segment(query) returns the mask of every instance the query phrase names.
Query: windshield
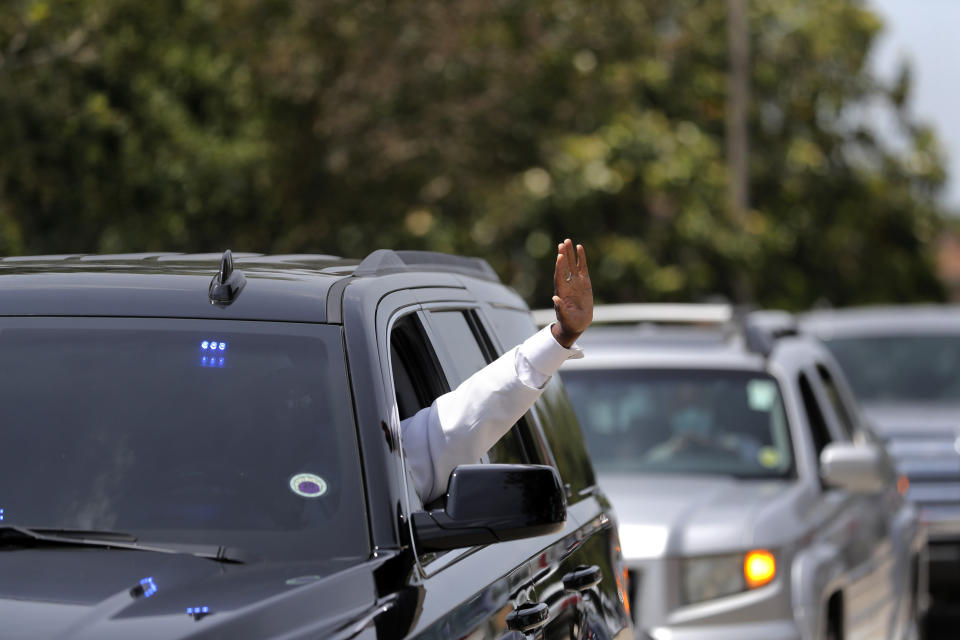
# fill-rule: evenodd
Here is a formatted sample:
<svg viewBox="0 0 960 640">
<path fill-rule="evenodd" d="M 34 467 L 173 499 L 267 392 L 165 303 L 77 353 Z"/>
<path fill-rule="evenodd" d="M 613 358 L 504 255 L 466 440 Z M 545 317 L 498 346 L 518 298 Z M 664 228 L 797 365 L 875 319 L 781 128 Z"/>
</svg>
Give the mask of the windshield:
<svg viewBox="0 0 960 640">
<path fill-rule="evenodd" d="M 339 327 L 303 324 L 160 319 L 0 318 L 0 396 L 2 435 L 0 450 L 0 512 L 3 524 L 42 528 L 89 529 L 131 532 L 144 542 L 190 542 L 238 547 L 265 558 L 320 558 L 368 555 L 355 430 Z"/>
<path fill-rule="evenodd" d="M 960 335 L 888 335 L 864 337 L 832 339 L 826 343 L 843 368 L 857 396 L 864 401 L 960 403 Z"/>
<path fill-rule="evenodd" d="M 777 382 L 769 375 L 756 372 L 717 370 L 601 370 L 564 370 L 563 379 L 583 429 L 589 451 L 599 471 L 657 472 L 731 475 L 747 478 L 778 478 L 793 476 L 793 459 L 788 427 Z"/>
</svg>

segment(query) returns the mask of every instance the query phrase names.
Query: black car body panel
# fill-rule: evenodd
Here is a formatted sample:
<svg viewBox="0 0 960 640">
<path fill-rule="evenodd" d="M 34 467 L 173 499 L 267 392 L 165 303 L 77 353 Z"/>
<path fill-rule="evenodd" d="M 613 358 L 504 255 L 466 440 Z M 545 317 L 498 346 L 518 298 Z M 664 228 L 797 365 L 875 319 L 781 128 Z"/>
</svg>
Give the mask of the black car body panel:
<svg viewBox="0 0 960 640">
<path fill-rule="evenodd" d="M 4 620 L 2 637 L 12 639 L 84 638 L 261 637 L 314 637 L 319 628 L 334 633 L 358 623 L 373 610 L 376 600 L 373 572 L 382 561 L 346 567 L 330 563 L 297 563 L 227 566 L 189 556 L 97 550 L 58 549 L 54 550 L 25 550 L 4 554 L 0 560 L 0 619 Z M 146 592 L 137 588 L 143 581 L 151 586 Z M 144 576 L 131 581 L 130 575 Z"/>
</svg>

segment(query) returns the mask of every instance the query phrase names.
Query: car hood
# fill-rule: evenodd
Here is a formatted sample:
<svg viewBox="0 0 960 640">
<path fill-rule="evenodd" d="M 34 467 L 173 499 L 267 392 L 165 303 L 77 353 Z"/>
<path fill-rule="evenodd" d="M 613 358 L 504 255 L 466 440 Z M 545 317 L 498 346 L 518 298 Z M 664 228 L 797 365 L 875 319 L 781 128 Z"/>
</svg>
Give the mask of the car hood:
<svg viewBox="0 0 960 640">
<path fill-rule="evenodd" d="M 906 403 L 863 403 L 863 409 L 868 419 L 878 434 L 887 439 L 935 437 L 935 438 L 960 435 L 960 405 L 937 405 Z"/>
<path fill-rule="evenodd" d="M 221 637 L 264 637 L 309 630 L 317 637 L 330 637 L 373 608 L 375 596 L 371 567 L 354 562 L 352 567 L 337 562 L 285 564 L 263 563 L 244 565 L 224 564 L 188 555 L 135 551 L 59 547 L 0 550 L 0 636 L 8 640 Z M 189 615 L 190 608 L 200 608 L 201 615 Z"/>
<path fill-rule="evenodd" d="M 956 503 L 955 488 L 948 485 L 960 482 L 960 406 L 936 406 L 913 404 L 871 404 L 864 407 L 865 413 L 877 432 L 885 441 L 888 452 L 894 460 L 900 473 L 906 474 L 911 480 L 909 497 L 912 501 L 922 504 Z"/>
<path fill-rule="evenodd" d="M 600 474 L 600 481 L 614 506 L 620 525 L 620 537 L 625 558 L 646 558 L 664 555 L 694 555 L 740 551 L 749 546 L 770 546 L 780 527 L 774 525 L 784 513 L 790 513 L 793 501 L 789 495 L 797 490 L 795 482 L 786 480 L 740 480 L 732 477 L 708 475 L 642 474 Z"/>
</svg>

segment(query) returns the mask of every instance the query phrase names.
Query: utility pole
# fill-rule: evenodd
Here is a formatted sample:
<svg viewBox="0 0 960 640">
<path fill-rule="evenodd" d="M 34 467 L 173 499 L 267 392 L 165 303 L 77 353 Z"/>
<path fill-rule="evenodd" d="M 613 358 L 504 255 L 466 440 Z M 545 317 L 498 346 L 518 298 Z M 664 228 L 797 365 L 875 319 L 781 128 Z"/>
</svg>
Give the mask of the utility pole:
<svg viewBox="0 0 960 640">
<path fill-rule="evenodd" d="M 748 125 L 750 67 L 749 62 L 749 31 L 746 0 L 727 0 L 728 8 L 727 23 L 729 56 L 728 95 L 726 120 L 727 156 L 730 179 L 729 184 L 729 202 L 731 214 L 735 222 L 742 222 L 749 207 L 749 158 Z"/>
<path fill-rule="evenodd" d="M 750 70 L 749 31 L 747 0 L 727 0 L 727 19 L 729 62 L 727 112 L 726 116 L 727 152 L 729 179 L 729 210 L 732 222 L 737 226 L 744 225 L 750 205 L 749 180 L 749 151 L 748 126 Z M 748 304 L 754 300 L 750 277 L 742 267 L 736 269 L 732 275 L 731 287 L 735 300 L 740 304 Z"/>
</svg>

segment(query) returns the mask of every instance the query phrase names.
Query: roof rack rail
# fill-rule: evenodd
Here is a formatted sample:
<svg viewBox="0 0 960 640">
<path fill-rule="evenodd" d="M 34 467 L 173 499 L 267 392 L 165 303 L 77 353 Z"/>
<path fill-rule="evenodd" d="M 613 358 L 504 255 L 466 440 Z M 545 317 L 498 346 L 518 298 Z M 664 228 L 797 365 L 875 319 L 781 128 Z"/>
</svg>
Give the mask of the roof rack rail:
<svg viewBox="0 0 960 640">
<path fill-rule="evenodd" d="M 671 303 L 627 303 L 621 304 L 597 305 L 594 309 L 594 324 L 656 324 L 699 325 L 726 325 L 734 319 L 734 309 L 728 304 Z M 554 309 L 539 309 L 532 312 L 536 323 L 542 327 L 555 319 Z"/>
<path fill-rule="evenodd" d="M 246 284 L 246 279 L 242 271 L 234 268 L 231 250 L 227 249 L 223 254 L 218 272 L 211 281 L 208 290 L 208 296 L 211 303 L 220 306 L 226 306 L 232 303 L 237 297 Z"/>
<path fill-rule="evenodd" d="M 741 317 L 739 322 L 746 346 L 749 350 L 766 358 L 770 355 L 777 340 L 784 337 L 797 336 L 800 332 L 796 319 L 793 314 L 780 310 L 762 310 L 746 313 Z"/>
<path fill-rule="evenodd" d="M 486 260 L 479 258 L 458 256 L 436 252 L 380 249 L 370 253 L 356 268 L 352 274 L 359 277 L 421 271 L 454 272 L 494 282 L 500 282 L 499 277 Z"/>
<path fill-rule="evenodd" d="M 594 309 L 594 324 L 611 324 L 647 326 L 658 325 L 719 328 L 733 335 L 739 334 L 748 350 L 765 358 L 769 357 L 778 339 L 799 334 L 798 324 L 793 314 L 780 310 L 766 310 L 752 311 L 736 308 L 730 304 L 668 303 L 629 303 L 625 304 L 597 305 Z M 555 320 L 555 309 L 539 309 L 532 312 L 534 319 L 538 326 L 545 326 Z"/>
</svg>

